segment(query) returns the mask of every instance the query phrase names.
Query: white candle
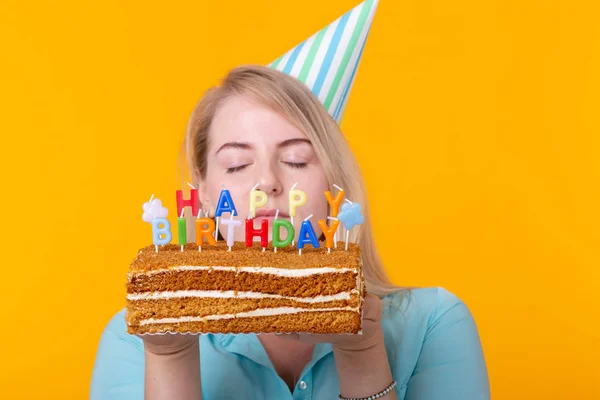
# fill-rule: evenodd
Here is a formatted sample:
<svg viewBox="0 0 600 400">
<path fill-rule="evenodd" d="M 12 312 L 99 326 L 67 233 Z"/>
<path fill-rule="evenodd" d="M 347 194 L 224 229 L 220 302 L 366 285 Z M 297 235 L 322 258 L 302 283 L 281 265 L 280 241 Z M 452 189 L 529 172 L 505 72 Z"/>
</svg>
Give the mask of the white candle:
<svg viewBox="0 0 600 400">
<path fill-rule="evenodd" d="M 334 234 L 334 248 L 337 248 L 337 229 L 336 232 Z M 339 186 L 335 184 L 333 184 L 334 187 L 338 189 L 338 190 L 343 192 L 345 190 Z M 327 250 L 330 251 L 330 249 Z"/>
<path fill-rule="evenodd" d="M 279 209 L 276 209 L 276 212 L 274 220 L 277 220 L 278 218 L 279 213 Z M 278 252 L 277 251 L 277 247 L 273 246 L 274 248 L 274 253 Z"/>
<path fill-rule="evenodd" d="M 232 213 L 229 219 L 223 219 L 222 224 L 223 222 L 223 225 L 227 226 L 227 236 L 226 240 L 228 248 L 228 251 L 231 251 L 231 248 L 234 244 L 234 237 L 235 229 L 236 227 L 241 225 L 242 221 L 233 219 L 233 215 Z"/>
</svg>

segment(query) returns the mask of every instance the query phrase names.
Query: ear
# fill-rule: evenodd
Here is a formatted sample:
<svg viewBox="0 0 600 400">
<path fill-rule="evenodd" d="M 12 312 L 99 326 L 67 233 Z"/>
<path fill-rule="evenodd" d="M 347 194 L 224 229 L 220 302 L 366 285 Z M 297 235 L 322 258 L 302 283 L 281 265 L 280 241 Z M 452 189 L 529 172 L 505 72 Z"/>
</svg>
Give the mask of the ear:
<svg viewBox="0 0 600 400">
<path fill-rule="evenodd" d="M 200 208 L 204 210 L 208 210 L 210 214 L 210 203 L 208 195 L 207 185 L 205 180 L 201 179 L 196 179 L 195 182 L 198 189 L 198 193 L 200 204 Z"/>
</svg>

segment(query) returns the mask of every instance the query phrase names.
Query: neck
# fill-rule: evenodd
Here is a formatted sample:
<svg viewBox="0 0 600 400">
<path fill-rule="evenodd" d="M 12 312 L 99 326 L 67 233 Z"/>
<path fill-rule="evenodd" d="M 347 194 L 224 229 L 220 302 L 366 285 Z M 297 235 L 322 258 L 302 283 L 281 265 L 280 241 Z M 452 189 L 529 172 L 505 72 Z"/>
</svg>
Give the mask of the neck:
<svg viewBox="0 0 600 400">
<path fill-rule="evenodd" d="M 258 336 L 277 373 L 286 383 L 290 389 L 292 391 L 307 363 L 311 360 L 314 349 L 314 344 L 310 344 L 272 334 L 262 334 Z"/>
</svg>

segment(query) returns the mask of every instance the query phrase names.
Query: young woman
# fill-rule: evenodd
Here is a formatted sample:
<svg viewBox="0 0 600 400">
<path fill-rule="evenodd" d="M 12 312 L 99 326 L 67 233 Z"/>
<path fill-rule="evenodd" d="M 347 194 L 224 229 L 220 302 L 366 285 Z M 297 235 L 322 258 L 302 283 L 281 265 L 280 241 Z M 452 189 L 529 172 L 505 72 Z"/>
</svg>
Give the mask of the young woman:
<svg viewBox="0 0 600 400">
<path fill-rule="evenodd" d="M 364 308 L 363 335 L 171 335 L 139 337 L 127 334 L 122 310 L 108 324 L 101 339 L 93 375 L 91 390 L 91 399 L 308 399 L 367 398 L 421 400 L 479 400 L 489 398 L 489 386 L 485 362 L 476 325 L 467 307 L 456 296 L 441 288 L 410 289 L 397 287 L 390 283 L 378 255 L 372 232 L 362 179 L 356 162 L 338 126 L 307 87 L 294 78 L 266 67 L 244 66 L 231 71 L 219 87 L 209 90 L 196 107 L 190 119 L 186 143 L 190 163 L 203 208 L 213 215 L 222 185 L 231 191 L 241 218 L 246 218 L 249 208 L 247 193 L 255 184 L 269 196 L 263 214 L 272 222 L 271 210 L 280 209 L 280 218 L 287 215 L 287 193 L 294 183 L 308 194 L 308 202 L 299 209 L 295 222 L 297 231 L 303 218 L 313 213 L 313 220 L 326 218 L 328 211 L 323 192 L 336 184 L 344 189 L 346 197 L 364 206 L 365 223 L 351 232 L 351 241 L 361 244 L 367 291 Z M 236 240 L 243 241 L 244 231 L 238 228 Z"/>
</svg>

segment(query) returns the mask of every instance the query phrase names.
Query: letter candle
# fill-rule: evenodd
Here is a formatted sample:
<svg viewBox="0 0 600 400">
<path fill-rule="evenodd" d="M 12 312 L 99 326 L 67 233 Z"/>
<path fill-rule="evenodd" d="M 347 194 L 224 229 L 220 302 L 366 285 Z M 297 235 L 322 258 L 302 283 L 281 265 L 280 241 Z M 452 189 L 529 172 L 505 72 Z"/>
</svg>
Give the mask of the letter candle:
<svg viewBox="0 0 600 400">
<path fill-rule="evenodd" d="M 334 199 L 330 191 L 325 191 L 325 196 L 330 206 L 331 210 L 331 216 L 335 218 L 339 212 L 339 207 L 341 203 L 344 196 L 344 189 L 334 183 L 333 186 L 339 191 Z M 334 247 L 337 248 L 337 229 L 333 239 L 334 243 Z"/>
<path fill-rule="evenodd" d="M 184 248 L 185 243 L 186 245 L 187 239 L 186 224 L 186 220 L 184 216 L 185 208 L 183 208 L 182 207 L 180 216 L 178 219 L 178 240 L 181 247 L 181 251 L 183 252 Z M 199 215 L 199 210 L 198 213 Z"/>
<path fill-rule="evenodd" d="M 273 222 L 272 231 L 272 243 L 274 248 L 274 252 L 277 253 L 277 248 L 281 248 L 286 247 L 290 245 L 295 235 L 295 231 L 291 222 L 283 219 L 278 219 L 279 210 L 277 210 L 275 218 Z M 287 233 L 285 241 L 280 239 L 281 231 L 281 227 L 285 228 Z"/>
<path fill-rule="evenodd" d="M 223 213 L 228 212 L 233 215 L 237 217 L 237 212 L 229 191 L 229 190 L 223 188 L 221 191 L 215 212 L 216 221 L 216 225 L 214 237 L 216 241 L 218 238 L 219 220 Z"/>
<path fill-rule="evenodd" d="M 213 220 L 209 218 L 200 218 L 200 212 L 198 212 L 196 223 L 196 242 L 198 246 L 198 250 L 200 253 L 204 237 L 207 239 L 208 244 L 215 245 L 216 241 L 212 234 L 215 229 L 215 224 Z M 204 227 L 206 224 L 206 228 Z"/>
<path fill-rule="evenodd" d="M 264 206 L 267 202 L 268 198 L 266 192 L 259 190 L 255 190 L 259 185 L 258 183 L 250 190 L 250 202 L 249 218 L 254 218 L 256 215 L 256 209 Z"/>
<path fill-rule="evenodd" d="M 227 235 L 226 240 L 228 248 L 228 251 L 231 251 L 231 247 L 232 247 L 234 243 L 234 239 L 235 227 L 240 226 L 241 226 L 242 222 L 243 221 L 235 220 L 233 219 L 233 215 L 232 213 L 229 219 L 224 219 L 222 220 L 222 224 L 228 227 L 227 230 Z"/>
<path fill-rule="evenodd" d="M 245 241 L 246 247 L 252 247 L 253 238 L 256 236 L 260 237 L 261 246 L 263 250 L 267 247 L 268 243 L 268 219 L 261 219 L 261 229 L 254 229 L 254 219 L 247 218 L 246 221 L 246 239 Z"/>
<path fill-rule="evenodd" d="M 305 192 L 300 190 L 295 190 L 296 185 L 297 187 L 298 181 L 292 187 L 289 192 L 289 213 L 291 220 L 292 226 L 294 223 L 294 218 L 296 215 L 296 208 L 305 204 L 307 200 L 307 196 Z M 292 245 L 294 245 L 294 239 L 292 239 Z"/>
<path fill-rule="evenodd" d="M 312 213 L 303 220 L 299 236 L 298 244 L 299 254 L 300 255 L 305 244 L 309 243 L 315 248 L 319 248 L 320 246 L 318 239 L 310 221 L 309 220 L 313 215 Z"/>
<path fill-rule="evenodd" d="M 331 253 L 331 248 L 333 244 L 336 232 L 339 225 L 339 220 L 336 218 L 327 216 L 327 219 L 333 221 L 331 227 L 328 227 L 324 220 L 318 220 L 318 223 L 322 231 L 326 238 L 326 245 L 328 249 L 328 253 Z"/>
</svg>

